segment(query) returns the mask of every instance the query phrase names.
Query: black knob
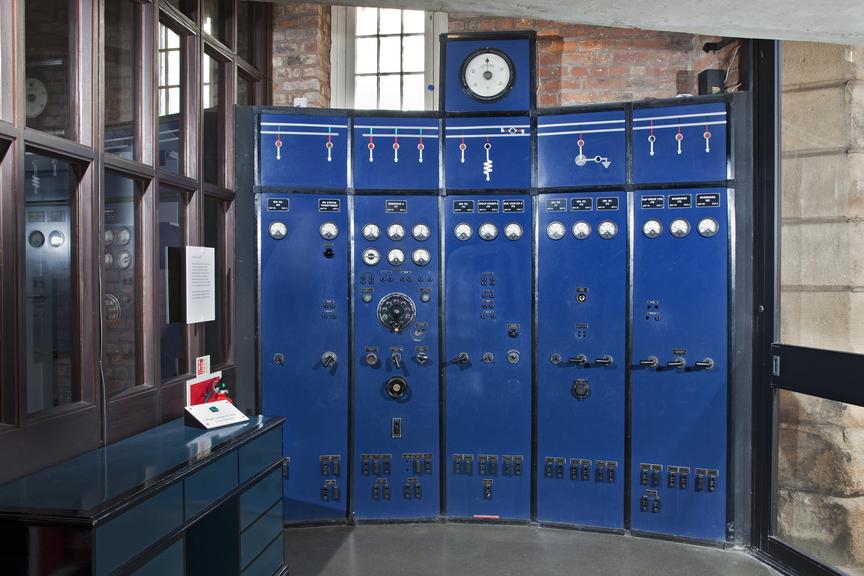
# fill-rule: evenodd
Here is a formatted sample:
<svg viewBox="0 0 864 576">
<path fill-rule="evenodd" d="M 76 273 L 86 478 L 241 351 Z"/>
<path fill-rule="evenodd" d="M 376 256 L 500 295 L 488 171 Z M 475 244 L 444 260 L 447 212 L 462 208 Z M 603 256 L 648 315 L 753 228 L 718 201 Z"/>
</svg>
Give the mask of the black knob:
<svg viewBox="0 0 864 576">
<path fill-rule="evenodd" d="M 425 365 L 428 360 L 428 354 L 424 352 L 418 352 L 415 357 L 417 363 L 421 365 Z"/>
<path fill-rule="evenodd" d="M 402 398 L 408 393 L 408 385 L 406 380 L 401 377 L 393 377 L 388 380 L 385 386 L 387 395 L 391 398 L 397 400 Z"/>
<path fill-rule="evenodd" d="M 464 352 L 460 352 L 452 361 L 453 363 L 458 364 L 467 364 L 469 361 L 469 357 L 468 353 Z"/>
<path fill-rule="evenodd" d="M 695 367 L 704 370 L 708 370 L 713 369 L 715 364 L 712 358 L 704 358 L 703 360 L 695 362 Z"/>
<path fill-rule="evenodd" d="M 568 358 L 568 363 L 572 364 L 576 364 L 582 366 L 586 365 L 588 363 L 587 356 L 583 354 L 576 355 L 578 356 Z"/>
<path fill-rule="evenodd" d="M 401 364 L 402 358 L 401 353 L 397 352 L 392 352 L 391 355 L 391 360 L 393 364 L 397 369 L 401 369 Z"/>
<path fill-rule="evenodd" d="M 327 259 L 333 258 L 334 254 L 334 250 L 332 248 L 328 247 L 324 249 L 324 253 L 325 258 L 329 258 Z"/>
<path fill-rule="evenodd" d="M 585 379 L 579 379 L 575 380 L 571 389 L 571 392 L 577 400 L 583 400 L 589 396 L 590 392 L 590 387 L 588 381 Z"/>
<path fill-rule="evenodd" d="M 280 365 L 280 366 L 284 364 L 284 355 L 281 353 L 275 353 L 273 357 L 273 363 L 276 365 Z"/>
<path fill-rule="evenodd" d="M 609 355 L 606 355 L 601 358 L 595 359 L 595 364 L 600 365 L 607 366 L 613 364 L 613 357 Z"/>
<path fill-rule="evenodd" d="M 677 358 L 675 359 L 667 362 L 667 367 L 672 368 L 678 368 L 685 367 L 686 365 L 686 361 L 682 358 Z"/>
<path fill-rule="evenodd" d="M 509 337 L 513 338 L 518 337 L 519 333 L 519 330 L 517 326 L 510 326 L 508 329 L 508 333 Z"/>
<path fill-rule="evenodd" d="M 639 361 L 640 366 L 653 368 L 658 365 L 658 359 L 652 356 L 650 357 Z"/>
<path fill-rule="evenodd" d="M 328 351 L 323 354 L 321 360 L 322 365 L 326 368 L 331 368 L 336 364 L 338 359 L 336 354 Z"/>
</svg>

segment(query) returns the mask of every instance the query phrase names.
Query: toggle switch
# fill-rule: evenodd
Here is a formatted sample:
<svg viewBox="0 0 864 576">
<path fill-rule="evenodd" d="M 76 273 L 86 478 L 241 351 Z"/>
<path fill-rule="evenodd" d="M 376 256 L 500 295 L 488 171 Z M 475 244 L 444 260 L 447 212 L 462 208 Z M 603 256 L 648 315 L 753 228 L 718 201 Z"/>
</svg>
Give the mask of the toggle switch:
<svg viewBox="0 0 864 576">
<path fill-rule="evenodd" d="M 391 360 L 393 364 L 397 369 L 401 369 L 401 365 L 402 359 L 401 353 L 397 352 L 392 352 L 391 355 Z"/>
<path fill-rule="evenodd" d="M 455 364 L 465 364 L 469 363 L 470 359 L 468 353 L 464 352 L 461 352 L 451 361 Z"/>
<path fill-rule="evenodd" d="M 712 358 L 704 358 L 703 360 L 694 362 L 695 367 L 702 370 L 709 370 L 713 369 L 715 364 Z"/>
<path fill-rule="evenodd" d="M 561 363 L 562 359 L 561 355 L 556 353 L 550 356 L 550 362 L 554 365 L 558 365 Z"/>
<path fill-rule="evenodd" d="M 645 367 L 652 368 L 656 368 L 659 362 L 657 358 L 653 356 L 648 357 L 639 361 L 639 365 Z"/>
<path fill-rule="evenodd" d="M 281 353 L 275 353 L 273 357 L 273 363 L 276 365 L 280 365 L 278 366 L 284 365 L 284 355 Z"/>
<path fill-rule="evenodd" d="M 507 359 L 510 364 L 517 364 L 520 360 L 520 355 L 518 351 L 514 350 L 510 350 L 507 355 Z"/>
<path fill-rule="evenodd" d="M 487 364 L 491 364 L 494 360 L 494 356 L 491 352 L 487 352 L 483 354 L 482 358 L 483 362 Z"/>
<path fill-rule="evenodd" d="M 587 365 L 588 361 L 586 354 L 580 354 L 576 356 L 568 358 L 568 364 L 575 364 L 581 366 Z"/>
<path fill-rule="evenodd" d="M 681 368 L 686 366 L 686 361 L 682 358 L 679 357 L 675 359 L 667 362 L 667 367 L 672 368 Z"/>
<path fill-rule="evenodd" d="M 415 356 L 415 358 L 416 362 L 420 365 L 424 365 L 427 363 L 428 359 L 428 354 L 424 352 L 418 352 Z"/>
<path fill-rule="evenodd" d="M 610 355 L 606 355 L 601 358 L 595 359 L 595 364 L 604 366 L 608 366 L 613 364 L 613 357 Z"/>
<path fill-rule="evenodd" d="M 322 365 L 326 368 L 330 368 L 336 365 L 338 358 L 334 352 L 329 351 L 322 354 L 321 361 Z"/>
<path fill-rule="evenodd" d="M 512 324 L 508 325 L 508 336 L 512 338 L 515 338 L 519 336 L 519 325 L 517 324 Z"/>
<path fill-rule="evenodd" d="M 378 358 L 377 354 L 371 352 L 366 354 L 365 359 L 367 365 L 371 366 L 375 366 L 378 362 Z"/>
</svg>

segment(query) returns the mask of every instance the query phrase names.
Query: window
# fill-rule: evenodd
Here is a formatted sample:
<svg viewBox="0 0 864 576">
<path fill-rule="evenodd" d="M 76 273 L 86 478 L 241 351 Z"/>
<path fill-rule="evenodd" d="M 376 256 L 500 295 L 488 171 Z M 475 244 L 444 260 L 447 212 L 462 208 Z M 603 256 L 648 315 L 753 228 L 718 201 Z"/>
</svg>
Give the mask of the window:
<svg viewBox="0 0 864 576">
<path fill-rule="evenodd" d="M 223 88 L 224 70 L 224 64 L 215 57 L 205 51 L 202 69 L 202 86 L 203 126 L 204 133 L 202 142 L 203 154 L 204 181 L 209 184 L 221 185 L 223 180 L 225 125 L 224 116 L 225 112 Z"/>
<path fill-rule="evenodd" d="M 225 288 L 228 282 L 226 263 L 226 237 L 228 202 L 218 198 L 206 196 L 204 202 L 204 246 L 215 248 L 216 288 L 215 294 L 216 304 L 216 320 L 204 324 L 204 353 L 211 356 L 211 366 L 219 366 L 225 363 L 227 359 L 227 327 L 229 323 L 225 321 L 230 309 L 227 303 Z"/>
<path fill-rule="evenodd" d="M 201 0 L 201 10 L 202 14 L 201 23 L 201 30 L 228 45 L 226 38 L 227 24 L 228 22 L 227 17 L 231 13 L 226 9 L 226 4 L 233 3 L 222 0 Z"/>
<path fill-rule="evenodd" d="M 139 91 L 137 77 L 136 60 L 138 43 L 137 38 L 138 4 L 132 0 L 117 0 L 105 3 L 105 151 L 129 159 L 135 159 L 136 129 L 135 122 Z"/>
<path fill-rule="evenodd" d="M 158 98 L 159 129 L 158 140 L 159 144 L 158 163 L 159 167 L 178 174 L 183 172 L 183 129 L 185 118 L 185 48 L 181 36 L 166 25 L 160 23 L 159 28 L 158 66 L 159 73 Z"/>
<path fill-rule="evenodd" d="M 167 187 L 162 187 L 159 192 L 158 211 L 159 265 L 159 287 L 157 291 L 160 297 L 157 303 L 160 320 L 160 360 L 162 381 L 187 374 L 189 362 L 186 354 L 187 346 L 187 333 L 185 324 L 178 311 L 181 294 L 170 287 L 178 285 L 169 281 L 169 274 L 179 274 L 179 268 L 169 269 L 169 265 L 180 261 L 178 252 L 186 243 L 186 199 L 183 192 Z"/>
</svg>

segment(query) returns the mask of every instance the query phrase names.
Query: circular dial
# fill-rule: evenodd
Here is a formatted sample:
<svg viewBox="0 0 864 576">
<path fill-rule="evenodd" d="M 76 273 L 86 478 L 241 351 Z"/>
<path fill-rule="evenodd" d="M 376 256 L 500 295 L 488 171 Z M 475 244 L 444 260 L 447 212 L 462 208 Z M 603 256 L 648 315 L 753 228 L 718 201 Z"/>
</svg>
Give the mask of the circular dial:
<svg viewBox="0 0 864 576">
<path fill-rule="evenodd" d="M 408 385 L 406 380 L 401 377 L 398 376 L 388 379 L 385 385 L 386 393 L 391 399 L 398 400 L 402 399 L 408 393 Z"/>
<path fill-rule="evenodd" d="M 575 238 L 582 240 L 586 239 L 590 236 L 591 232 L 591 227 L 589 223 L 584 221 L 579 221 L 574 223 L 572 228 L 572 232 Z"/>
<path fill-rule="evenodd" d="M 553 240 L 559 240 L 563 238 L 566 233 L 566 229 L 562 222 L 554 221 L 547 225 L 546 233 L 548 237 Z"/>
<path fill-rule="evenodd" d="M 387 230 L 387 234 L 390 239 L 394 241 L 398 241 L 404 238 L 405 234 L 405 230 L 403 226 L 399 224 L 391 224 Z"/>
<path fill-rule="evenodd" d="M 362 232 L 363 237 L 368 241 L 373 241 L 377 240 L 380 236 L 380 229 L 378 225 L 371 223 L 364 226 Z"/>
<path fill-rule="evenodd" d="M 393 266 L 399 266 L 405 262 L 405 256 L 403 251 L 399 249 L 393 249 L 389 251 L 387 258 L 389 263 Z"/>
<path fill-rule="evenodd" d="M 332 222 L 325 222 L 320 226 L 319 231 L 322 238 L 329 241 L 335 239 L 338 235 L 339 231 L 337 225 Z"/>
<path fill-rule="evenodd" d="M 26 118 L 33 119 L 39 116 L 43 112 L 46 107 L 48 99 L 48 92 L 44 83 L 40 80 L 36 78 L 27 78 L 26 83 L 25 95 L 26 101 Z"/>
<path fill-rule="evenodd" d="M 48 241 L 51 246 L 57 248 L 62 246 L 65 242 L 65 236 L 62 232 L 55 230 L 50 233 L 48 237 Z"/>
<path fill-rule="evenodd" d="M 672 221 L 670 225 L 670 232 L 674 237 L 679 238 L 684 237 L 688 235 L 690 231 L 690 225 L 688 221 L 684 219 L 677 219 Z"/>
<path fill-rule="evenodd" d="M 113 255 L 109 252 L 106 252 L 104 256 L 104 265 L 106 269 L 110 269 L 113 267 L 114 261 Z"/>
<path fill-rule="evenodd" d="M 407 328 L 414 322 L 416 315 L 416 310 L 415 305 L 410 297 L 402 293 L 390 293 L 383 297 L 379 303 L 377 310 L 377 315 L 380 323 L 393 332 L 400 332 Z"/>
<path fill-rule="evenodd" d="M 277 221 L 270 224 L 269 229 L 269 233 L 271 237 L 276 240 L 280 240 L 286 237 L 287 233 L 287 226 L 282 222 Z"/>
<path fill-rule="evenodd" d="M 105 322 L 110 327 L 115 327 L 120 321 L 122 314 L 122 306 L 119 299 L 114 294 L 106 293 L 103 299 L 103 303 L 105 314 Z"/>
<path fill-rule="evenodd" d="M 431 231 L 428 225 L 420 223 L 414 226 L 412 230 L 412 235 L 415 240 L 420 241 L 424 241 L 428 239 L 431 235 Z"/>
<path fill-rule="evenodd" d="M 469 240 L 473 234 L 473 230 L 469 224 L 465 223 L 460 223 L 455 226 L 454 233 L 458 240 L 463 241 Z"/>
<path fill-rule="evenodd" d="M 45 237 L 43 233 L 38 230 L 33 230 L 28 237 L 28 241 L 30 245 L 35 248 L 39 248 L 43 246 L 45 242 Z"/>
<path fill-rule="evenodd" d="M 431 256 L 429 251 L 423 248 L 414 250 L 412 256 L 412 260 L 415 265 L 420 266 L 426 266 L 431 260 Z"/>
<path fill-rule="evenodd" d="M 378 264 L 380 260 L 380 254 L 378 250 L 371 248 L 369 248 L 363 251 L 362 258 L 367 265 L 374 266 Z"/>
<path fill-rule="evenodd" d="M 653 219 L 645 222 L 643 226 L 643 234 L 647 237 L 652 239 L 658 237 L 661 233 L 663 228 L 661 223 L 658 221 Z"/>
<path fill-rule="evenodd" d="M 114 240 L 114 232 L 111 230 L 105 230 L 104 235 L 104 242 L 105 246 L 109 246 L 113 244 Z"/>
<path fill-rule="evenodd" d="M 603 221 L 598 227 L 598 233 L 602 239 L 611 239 L 615 237 L 618 233 L 618 229 L 617 225 L 613 222 L 609 221 Z"/>
<path fill-rule="evenodd" d="M 463 65 L 461 77 L 464 88 L 469 95 L 476 100 L 484 102 L 492 102 L 503 98 L 512 88 L 515 78 L 515 70 L 512 62 L 507 55 L 500 51 L 486 48 L 478 50 L 468 56 Z"/>
<path fill-rule="evenodd" d="M 131 231 L 127 228 L 121 228 L 116 235 L 116 241 L 118 245 L 122 246 L 126 246 L 131 240 L 132 235 Z"/>
<path fill-rule="evenodd" d="M 498 233 L 497 227 L 491 223 L 483 223 L 479 228 L 479 234 L 482 239 L 489 241 L 493 240 L 497 237 Z"/>
<path fill-rule="evenodd" d="M 711 218 L 704 218 L 698 223 L 697 228 L 700 235 L 704 237 L 712 237 L 718 233 L 720 228 L 719 224 L 715 219 Z"/>
<path fill-rule="evenodd" d="M 521 238 L 523 234 L 523 230 L 522 226 L 517 223 L 510 223 L 506 225 L 504 233 L 506 238 L 510 240 L 517 240 Z"/>
<path fill-rule="evenodd" d="M 132 262 L 132 257 L 129 252 L 123 251 L 118 255 L 117 262 L 117 266 L 122 270 L 128 269 Z"/>
<path fill-rule="evenodd" d="M 574 382 L 570 391 L 577 400 L 584 400 L 589 396 L 590 392 L 590 386 L 587 380 L 583 379 L 578 379 L 574 381 Z"/>
</svg>

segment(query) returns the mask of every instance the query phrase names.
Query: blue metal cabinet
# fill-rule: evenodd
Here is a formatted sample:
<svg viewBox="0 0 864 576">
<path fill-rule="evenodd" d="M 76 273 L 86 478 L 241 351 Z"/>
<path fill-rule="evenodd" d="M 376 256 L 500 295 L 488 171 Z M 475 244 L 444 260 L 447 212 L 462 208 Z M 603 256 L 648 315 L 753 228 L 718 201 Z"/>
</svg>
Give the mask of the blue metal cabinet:
<svg viewBox="0 0 864 576">
<path fill-rule="evenodd" d="M 261 114 L 259 122 L 259 140 L 260 186 L 326 190 L 343 190 L 347 187 L 349 126 L 347 117 L 339 115 L 290 114 L 271 113 Z"/>
<path fill-rule="evenodd" d="M 537 168 L 538 172 L 538 187 L 545 188 L 609 185 L 624 185 L 626 178 L 626 122 L 624 111 L 605 111 L 571 114 L 539 115 L 537 128 L 538 148 Z"/>
<path fill-rule="evenodd" d="M 358 190 L 435 190 L 439 189 L 440 123 L 439 118 L 431 117 L 390 116 L 386 117 L 356 117 L 354 123 L 353 155 L 354 177 L 354 187 Z"/>
<path fill-rule="evenodd" d="M 477 190 L 490 189 L 523 190 L 531 187 L 531 122 L 528 116 L 503 117 L 449 118 L 445 120 L 445 179 L 447 188 L 454 190 Z"/>
</svg>

